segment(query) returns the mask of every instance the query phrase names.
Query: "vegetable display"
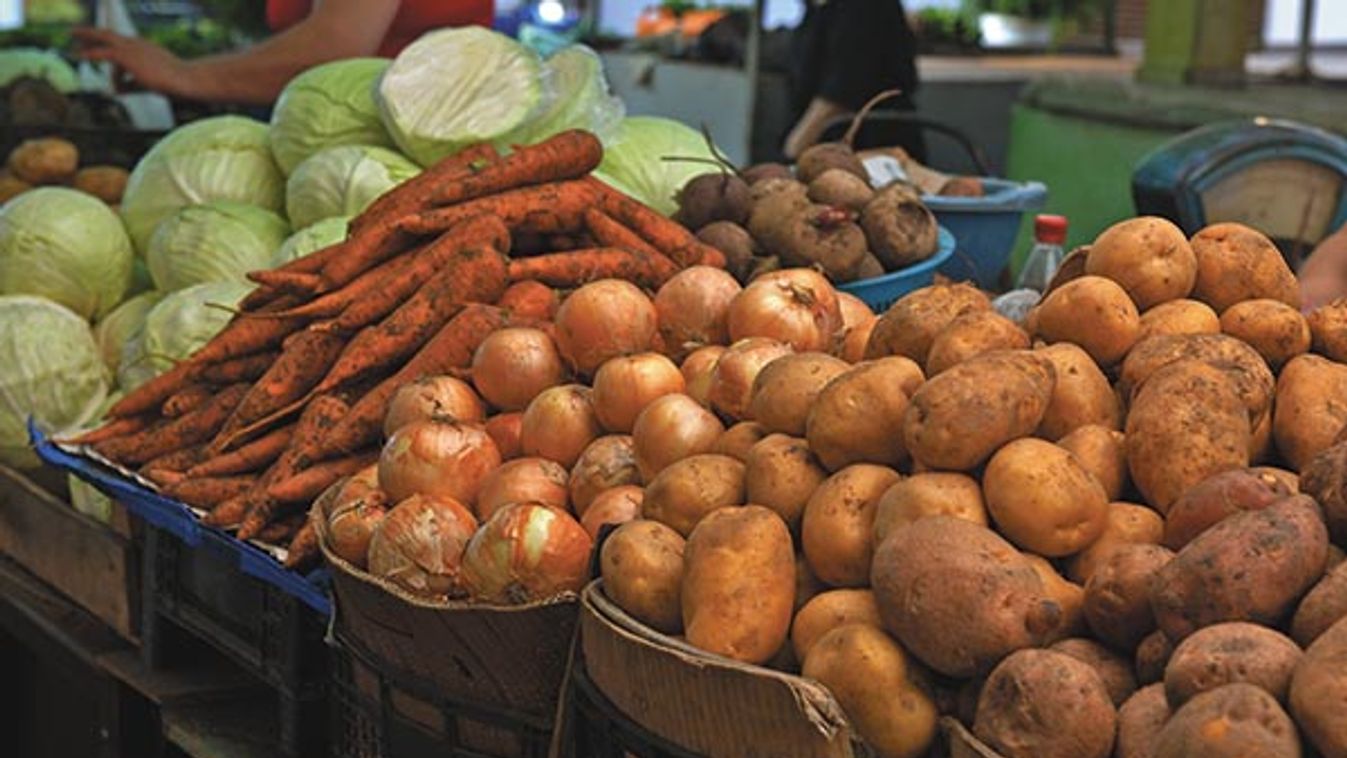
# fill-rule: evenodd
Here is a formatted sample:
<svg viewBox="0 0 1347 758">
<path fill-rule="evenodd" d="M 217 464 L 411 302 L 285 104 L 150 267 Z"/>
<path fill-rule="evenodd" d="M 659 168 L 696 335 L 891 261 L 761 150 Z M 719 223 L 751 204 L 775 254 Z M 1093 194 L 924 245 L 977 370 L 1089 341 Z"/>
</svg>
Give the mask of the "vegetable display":
<svg viewBox="0 0 1347 758">
<path fill-rule="evenodd" d="M 273 109 L 268 137 L 272 154 L 283 173 L 288 177 L 306 159 L 321 151 L 341 145 L 392 146 L 392 140 L 381 122 L 375 94 L 378 79 L 388 67 L 389 60 L 377 58 L 355 58 L 330 62 L 308 69 L 291 80 L 282 91 Z"/>
</svg>

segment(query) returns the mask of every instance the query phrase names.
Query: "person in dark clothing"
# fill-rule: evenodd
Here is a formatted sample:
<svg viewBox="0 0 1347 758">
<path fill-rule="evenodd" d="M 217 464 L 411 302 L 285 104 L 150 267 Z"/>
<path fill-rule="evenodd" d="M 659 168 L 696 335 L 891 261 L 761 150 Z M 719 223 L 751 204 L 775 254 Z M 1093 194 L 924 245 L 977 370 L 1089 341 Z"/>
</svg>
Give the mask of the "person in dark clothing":
<svg viewBox="0 0 1347 758">
<path fill-rule="evenodd" d="M 788 158 L 795 159 L 804 149 L 819 141 L 828 123 L 839 116 L 858 111 L 872 96 L 889 89 L 900 89 L 903 93 L 879 106 L 879 110 L 915 111 L 913 95 L 919 86 L 915 59 L 916 41 L 900 0 L 806 0 L 806 14 L 793 36 L 790 76 L 791 106 L 796 119 L 782 149 Z M 917 159 L 925 158 L 920 129 L 906 124 L 875 124 L 864 127 L 857 145 L 903 147 Z"/>
</svg>

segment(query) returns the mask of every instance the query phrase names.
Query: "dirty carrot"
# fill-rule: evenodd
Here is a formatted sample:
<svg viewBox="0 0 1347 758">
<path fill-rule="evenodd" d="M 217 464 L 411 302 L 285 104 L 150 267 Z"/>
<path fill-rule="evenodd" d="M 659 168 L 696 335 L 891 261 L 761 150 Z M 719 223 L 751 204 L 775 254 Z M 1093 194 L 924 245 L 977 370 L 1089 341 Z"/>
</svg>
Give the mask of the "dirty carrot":
<svg viewBox="0 0 1347 758">
<path fill-rule="evenodd" d="M 185 473 L 161 468 L 156 468 L 148 465 L 140 471 L 140 475 L 162 488 L 166 488 L 185 480 L 188 478 Z"/>
<path fill-rule="evenodd" d="M 280 271 L 276 270 L 259 270 L 246 273 L 249 280 L 266 287 L 303 296 L 317 292 L 322 289 L 324 282 L 319 274 Z"/>
<path fill-rule="evenodd" d="M 352 221 L 351 229 L 358 232 L 381 218 L 397 218 L 431 207 L 428 198 L 436 185 L 457 181 L 484 170 L 499 159 L 499 155 L 493 146 L 483 143 L 465 149 L 455 154 L 444 158 L 427 168 L 419 174 L 382 195 Z"/>
<path fill-rule="evenodd" d="M 191 382 L 197 367 L 188 361 L 183 361 L 161 374 L 138 386 L 109 408 L 107 415 L 114 418 L 120 418 L 140 415 L 152 410 L 157 410 L 167 398 Z"/>
<path fill-rule="evenodd" d="M 282 455 L 262 476 L 258 489 L 251 494 L 246 512 L 240 520 L 239 538 L 246 539 L 256 534 L 278 514 L 281 504 L 266 493 L 272 484 L 289 478 L 318 460 L 326 439 L 342 418 L 349 414 L 349 407 L 345 401 L 334 395 L 324 395 L 314 398 L 304 409 L 296 425 L 290 444 Z"/>
<path fill-rule="evenodd" d="M 397 222 L 400 229 L 412 234 L 426 234 L 439 233 L 474 216 L 495 215 L 514 233 L 560 234 L 579 230 L 583 227 L 585 210 L 597 203 L 600 199 L 595 187 L 578 179 L 560 182 L 534 185 L 483 197 L 456 205 L 410 215 Z"/>
<path fill-rule="evenodd" d="M 236 318 L 189 359 L 198 364 L 218 363 L 270 349 L 282 343 L 287 336 L 305 325 L 306 319 L 287 319 L 265 320 Z"/>
<path fill-rule="evenodd" d="M 201 520 L 205 524 L 218 527 L 233 527 L 239 524 L 251 506 L 254 498 L 254 493 L 258 491 L 256 486 L 248 492 L 221 502 L 213 507 Z"/>
<path fill-rule="evenodd" d="M 582 130 L 567 130 L 536 144 L 520 148 L 472 175 L 458 181 L 437 183 L 430 194 L 431 204 L 441 206 L 452 205 L 526 186 L 583 177 L 599 166 L 603 156 L 603 146 L 594 134 Z"/>
<path fill-rule="evenodd" d="M 662 254 L 647 254 L 633 250 L 614 248 L 594 248 L 586 250 L 576 250 L 513 260 L 509 263 L 509 273 L 511 281 L 537 280 L 554 287 L 573 288 L 598 279 L 611 278 L 625 279 L 648 289 L 657 289 L 678 272 L 679 268 Z"/>
<path fill-rule="evenodd" d="M 598 208 L 588 208 L 585 213 L 585 223 L 590 233 L 599 246 L 625 248 L 649 254 L 664 255 L 648 243 L 638 234 Z"/>
<path fill-rule="evenodd" d="M 232 476 L 192 478 L 185 478 L 180 481 L 163 487 L 162 494 L 194 507 L 206 509 L 246 493 L 257 483 L 258 477 L 254 475 L 238 475 Z"/>
<path fill-rule="evenodd" d="M 376 220 L 353 234 L 346 242 L 347 249 L 343 255 L 334 258 L 326 263 L 319 274 L 322 280 L 322 287 L 315 294 L 337 289 L 353 280 L 362 273 L 407 249 L 414 240 L 399 227 L 398 218 L 389 217 Z"/>
<path fill-rule="evenodd" d="M 161 414 L 168 418 L 176 418 L 199 407 L 209 400 L 214 395 L 214 388 L 204 384 L 190 384 L 172 395 L 166 400 L 161 408 Z"/>
<path fill-rule="evenodd" d="M 254 381 L 261 377 L 279 357 L 279 352 L 265 351 L 203 366 L 196 373 L 197 379 L 203 382 L 218 384 L 229 384 Z"/>
<path fill-rule="evenodd" d="M 287 549 L 287 555 L 283 564 L 286 569 L 295 570 L 301 570 L 317 562 L 318 553 L 318 534 L 312 518 L 304 523 L 291 541 Z"/>
<path fill-rule="evenodd" d="M 216 433 L 247 392 L 248 385 L 238 384 L 220 391 L 204 406 L 170 422 L 162 427 L 154 427 L 133 435 L 106 441 L 95 446 L 96 451 L 110 459 L 126 464 L 140 464 L 178 449 L 205 441 Z"/>
<path fill-rule="evenodd" d="M 254 538 L 258 541 L 274 545 L 282 545 L 288 543 L 292 537 L 296 535 L 307 519 L 306 514 L 294 514 L 274 522 L 266 527 Z"/>
<path fill-rule="evenodd" d="M 318 463 L 282 481 L 277 482 L 269 486 L 267 493 L 271 498 L 283 503 L 309 502 L 319 495 L 328 487 L 342 477 L 353 474 L 378 460 L 378 450 L 374 450 Z"/>
<path fill-rule="evenodd" d="M 588 177 L 584 180 L 599 198 L 599 208 L 617 221 L 628 227 L 681 267 L 701 264 L 706 257 L 708 266 L 715 261 L 716 256 L 707 252 L 714 250 L 700 241 L 685 228 L 639 202 L 615 190 L 594 177 Z"/>
<path fill-rule="evenodd" d="M 82 445 L 88 445 L 117 437 L 125 436 L 143 430 L 156 420 L 154 416 L 150 414 L 139 415 L 115 419 L 95 429 L 68 439 L 55 440 L 63 444 Z"/>
<path fill-rule="evenodd" d="M 217 476 L 250 472 L 259 470 L 269 465 L 279 457 L 289 445 L 294 431 L 294 425 L 277 429 L 254 440 L 228 453 L 202 461 L 185 471 L 188 476 L 194 477 Z"/>
<path fill-rule="evenodd" d="M 193 466 L 203 461 L 208 457 L 205 445 L 195 445 L 189 447 L 176 450 L 150 460 L 141 467 L 141 473 L 149 478 L 147 471 L 160 470 L 178 473 L 185 472 Z"/>
<path fill-rule="evenodd" d="M 411 267 L 419 257 L 421 248 L 417 248 L 387 261 L 363 273 L 350 283 L 341 288 L 324 294 L 302 305 L 283 311 L 246 314 L 247 318 L 270 319 L 296 317 L 315 318 L 330 318 L 338 315 L 348 306 L 370 296 L 377 296 L 385 290 L 385 282 Z"/>
</svg>

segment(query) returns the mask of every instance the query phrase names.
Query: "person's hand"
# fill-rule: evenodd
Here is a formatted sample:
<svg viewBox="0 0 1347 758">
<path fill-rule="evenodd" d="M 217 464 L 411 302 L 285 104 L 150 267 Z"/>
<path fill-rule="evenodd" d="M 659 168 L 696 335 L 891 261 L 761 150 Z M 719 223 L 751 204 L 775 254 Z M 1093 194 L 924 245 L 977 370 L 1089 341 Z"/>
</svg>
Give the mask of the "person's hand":
<svg viewBox="0 0 1347 758">
<path fill-rule="evenodd" d="M 188 64 L 164 48 L 142 38 L 125 36 L 104 29 L 83 27 L 72 30 L 78 46 L 77 54 L 84 60 L 112 63 L 115 67 L 114 84 L 119 90 L 129 89 L 133 86 L 172 95 L 190 95 L 190 81 Z"/>
</svg>

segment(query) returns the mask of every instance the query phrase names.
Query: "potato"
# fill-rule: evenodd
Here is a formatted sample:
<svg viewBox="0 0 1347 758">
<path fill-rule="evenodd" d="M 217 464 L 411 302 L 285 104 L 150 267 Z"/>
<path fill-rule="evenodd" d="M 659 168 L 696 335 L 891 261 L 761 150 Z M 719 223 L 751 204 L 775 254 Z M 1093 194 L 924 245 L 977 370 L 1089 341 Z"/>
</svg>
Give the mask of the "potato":
<svg viewBox="0 0 1347 758">
<path fill-rule="evenodd" d="M 975 735 L 1005 758 L 1105 758 L 1111 754 L 1116 729 L 1116 712 L 1103 682 L 1091 666 L 1068 655 L 1047 650 L 1021 650 L 1010 655 L 991 672 L 979 698 L 973 729 Z"/>
<path fill-rule="evenodd" d="M 1326 631 L 1305 651 L 1293 674 L 1289 692 L 1289 706 L 1308 741 L 1326 758 L 1336 758 L 1347 754 L 1347 677 L 1347 617 L 1338 621 Z"/>
<path fill-rule="evenodd" d="M 1072 343 L 1057 343 L 1034 351 L 1053 363 L 1056 377 L 1052 399 L 1037 431 L 1037 435 L 1051 441 L 1057 441 L 1076 429 L 1089 424 L 1115 430 L 1121 428 L 1122 409 L 1110 383 L 1087 352 Z"/>
<path fill-rule="evenodd" d="M 32 185 L 63 184 L 74 175 L 79 165 L 79 150 L 75 145 L 66 140 L 58 138 L 27 139 L 11 152 L 8 159 L 8 169 L 17 178 Z"/>
<path fill-rule="evenodd" d="M 878 319 L 866 348 L 865 357 L 870 359 L 888 356 L 905 356 L 923 367 L 935 337 L 957 317 L 970 312 L 991 310 L 990 299 L 973 285 L 961 284 L 939 284 L 919 289 L 900 298 Z"/>
<path fill-rule="evenodd" d="M 768 435 L 768 431 L 756 422 L 745 421 L 737 423 L 729 428 L 722 434 L 713 447 L 713 453 L 729 456 L 746 463 L 749 450 Z"/>
<path fill-rule="evenodd" d="M 1226 373 L 1197 360 L 1183 360 L 1159 369 L 1139 388 L 1126 422 L 1125 432 L 1129 472 L 1133 481 L 1148 503 L 1164 514 L 1183 493 L 1206 478 L 1221 471 L 1248 467 L 1251 435 L 1248 413 Z"/>
<path fill-rule="evenodd" d="M 1224 372 L 1233 383 L 1248 412 L 1250 421 L 1253 426 L 1268 413 L 1275 389 L 1275 379 L 1262 357 L 1250 346 L 1228 335 L 1179 335 L 1153 338 L 1137 345 L 1124 362 L 1118 382 L 1118 389 L 1125 399 L 1133 399 L 1141 384 L 1160 368 L 1185 359 L 1196 359 Z"/>
<path fill-rule="evenodd" d="M 682 535 L 687 536 L 702 518 L 711 512 L 722 507 L 739 505 L 745 503 L 745 465 L 736 459 L 724 455 L 706 454 L 688 457 L 667 467 L 647 484 L 642 505 L 642 517 L 666 524 Z"/>
<path fill-rule="evenodd" d="M 125 169 L 115 166 L 101 165 L 85 167 L 75 174 L 72 184 L 74 189 L 93 195 L 109 205 L 115 205 L 121 202 L 129 174 Z"/>
<path fill-rule="evenodd" d="M 1071 638 L 1062 640 L 1050 646 L 1049 650 L 1067 655 L 1090 666 L 1099 677 L 1115 707 L 1121 707 L 1137 689 L 1137 683 L 1130 662 L 1092 639 Z"/>
<path fill-rule="evenodd" d="M 804 553 L 816 575 L 827 584 L 843 587 L 863 587 L 869 583 L 873 552 L 872 535 L 878 499 L 901 478 L 898 473 L 886 467 L 870 464 L 856 464 L 838 471 L 819 486 L 808 499 L 801 527 L 801 543 Z"/>
<path fill-rule="evenodd" d="M 1182 230 L 1168 219 L 1151 216 L 1144 216 L 1118 222 L 1101 233 L 1092 243 L 1086 263 L 1086 275 L 1107 277 L 1118 283 L 1134 301 L 1140 311 L 1162 303 L 1187 297 L 1193 288 L 1197 273 L 1197 260 Z"/>
<path fill-rule="evenodd" d="M 908 460 L 901 432 L 903 418 L 909 404 L 909 396 L 924 380 L 919 367 L 910 358 L 890 357 L 858 364 L 828 383 L 820 393 L 807 418 L 805 435 L 811 448 L 828 471 L 836 471 L 850 464 L 866 462 L 895 467 Z"/>
<path fill-rule="evenodd" d="M 1087 622 L 1096 637 L 1118 650 L 1130 652 L 1157 626 L 1151 606 L 1151 583 L 1160 570 L 1172 560 L 1175 554 L 1159 545 L 1132 544 L 1120 546 L 1100 565 L 1086 585 L 1084 610 Z"/>
<path fill-rule="evenodd" d="M 1111 502 L 1108 507 L 1106 523 L 1103 531 L 1097 539 L 1073 557 L 1068 564 L 1067 576 L 1077 583 L 1086 583 L 1113 550 L 1120 546 L 1128 544 L 1161 544 L 1165 519 L 1149 507 L 1123 502 Z"/>
<path fill-rule="evenodd" d="M 1154 758 L 1242 758 L 1249 755 L 1264 758 L 1299 758 L 1301 751 L 1295 725 L 1274 698 L 1254 685 L 1238 683 L 1223 686 L 1199 695 L 1177 710 L 1156 736 Z"/>
<path fill-rule="evenodd" d="M 14 176 L 4 169 L 0 169 L 0 205 L 7 201 L 32 189 L 32 185 Z"/>
<path fill-rule="evenodd" d="M 934 701 L 913 670 L 913 666 L 904 650 L 879 628 L 866 624 L 850 624 L 833 629 L 813 645 L 802 669 L 803 676 L 819 681 L 831 691 L 857 733 L 878 758 L 917 758 L 925 755 L 936 738 L 938 713 Z"/>
<path fill-rule="evenodd" d="M 1032 313 L 1033 335 L 1049 343 L 1070 342 L 1079 345 L 1101 366 L 1111 366 L 1122 360 L 1138 339 L 1140 332 L 1140 318 L 1134 303 L 1123 289 L 1110 279 L 1087 275 L 1067 283 L 1044 298 Z"/>
<path fill-rule="evenodd" d="M 974 356 L 998 350 L 1026 349 L 1030 346 L 1028 335 L 1015 323 L 993 311 L 975 311 L 958 316 L 934 337 L 925 364 L 925 373 L 929 378 Z"/>
<path fill-rule="evenodd" d="M 1299 491 L 1312 497 L 1320 504 L 1332 541 L 1339 546 L 1347 545 L 1347 444 L 1338 443 L 1315 456 L 1305 468 L 1300 480 Z"/>
<path fill-rule="evenodd" d="M 1273 420 L 1273 433 L 1277 448 L 1292 470 L 1299 471 L 1317 454 L 1330 446 L 1347 421 L 1347 365 L 1336 363 L 1315 355 L 1303 355 L 1292 359 L 1283 369 L 1276 383 L 1276 403 Z"/>
<path fill-rule="evenodd" d="M 1311 332 L 1313 351 L 1339 363 L 1347 361 L 1347 298 L 1340 298 L 1316 309 L 1308 317 L 1307 324 Z"/>
<path fill-rule="evenodd" d="M 1174 651 L 1174 645 L 1164 633 L 1158 629 L 1143 639 L 1137 647 L 1135 659 L 1135 666 L 1138 682 L 1143 685 L 1149 685 L 1157 682 L 1162 684 L 1165 669 Z"/>
<path fill-rule="evenodd" d="M 1295 493 L 1272 475 L 1256 473 L 1254 469 L 1236 469 L 1215 474 L 1189 489 L 1172 505 L 1165 519 L 1163 544 L 1173 550 L 1180 550 L 1202 532 L 1235 513 L 1263 508 Z"/>
<path fill-rule="evenodd" d="M 798 530 L 805 507 L 812 494 L 827 477 L 827 473 L 821 468 L 804 440 L 781 434 L 771 434 L 755 445 L 749 452 L 745 465 L 744 481 L 746 502 L 767 507 L 778 513 L 793 531 Z"/>
<path fill-rule="evenodd" d="M 876 547 L 882 543 L 889 533 L 920 518 L 936 515 L 946 515 L 966 520 L 984 527 L 988 521 L 980 483 L 966 474 L 941 472 L 916 473 L 899 481 L 884 492 L 877 504 L 873 533 L 873 543 Z"/>
<path fill-rule="evenodd" d="M 1027 438 L 1010 442 L 995 453 L 987 464 L 983 478 L 983 491 L 988 511 L 1000 532 L 1021 548 L 1049 557 L 1059 557 L 1076 553 L 1098 538 L 1106 526 L 1109 499 L 1101 484 L 1066 450 L 1043 440 Z"/>
<path fill-rule="evenodd" d="M 1039 645 L 1060 627 L 1062 609 L 1048 596 L 1041 580 L 1024 556 L 989 529 L 949 516 L 931 516 L 892 532 L 876 551 L 872 569 L 872 587 L 886 629 L 928 666 L 947 676 L 969 677 L 989 670 L 1013 650 Z"/>
<path fill-rule="evenodd" d="M 1159 626 L 1171 640 L 1180 641 L 1202 627 L 1226 621 L 1251 621 L 1271 626 L 1282 620 L 1299 597 L 1322 576 L 1327 554 L 1327 533 L 1315 504 L 1309 497 L 1299 496 L 1279 501 L 1261 510 L 1234 514 L 1198 536 L 1158 573 L 1151 589 L 1151 604 Z"/>
<path fill-rule="evenodd" d="M 1115 758 L 1151 758 L 1154 753 L 1154 743 L 1171 714 L 1162 685 L 1153 684 L 1136 691 L 1119 709 L 1117 717 L 1118 731 L 1114 754 Z"/>
<path fill-rule="evenodd" d="M 807 416 L 819 393 L 831 379 L 847 371 L 850 367 L 846 362 L 823 353 L 800 353 L 782 356 L 768 363 L 755 377 L 750 408 L 750 416 L 770 432 L 778 432 L 797 437 L 804 435 Z"/>
<path fill-rule="evenodd" d="M 930 468 L 957 471 L 970 470 L 979 465 L 1006 442 L 1032 434 L 1041 421 L 1051 399 L 1055 378 L 1052 363 L 1030 351 L 1004 351 L 982 355 L 958 365 L 929 380 L 914 393 L 903 419 L 902 432 L 906 448 L 915 460 Z"/>
<path fill-rule="evenodd" d="M 1229 622 L 1202 628 L 1183 640 L 1175 649 L 1165 670 L 1164 681 L 1167 698 L 1172 708 L 1178 708 L 1196 695 L 1227 684 L 1241 682 L 1258 686 L 1284 703 L 1292 673 L 1303 651 L 1289 638 L 1273 629 L 1244 622 Z"/>
<path fill-rule="evenodd" d="M 1274 369 L 1278 369 L 1292 358 L 1308 351 L 1311 343 L 1310 325 L 1298 310 L 1277 300 L 1257 299 L 1237 303 L 1220 314 L 1221 332 L 1246 342 L 1255 349 Z"/>
<path fill-rule="evenodd" d="M 797 613 L 810 599 L 830 589 L 814 575 L 805 558 L 802 554 L 797 554 L 795 561 L 796 567 L 796 590 L 793 611 Z"/>
<path fill-rule="evenodd" d="M 1278 482 L 1290 492 L 1296 492 L 1300 491 L 1299 482 L 1300 478 L 1296 473 L 1280 468 L 1269 466 L 1257 466 L 1250 469 L 1260 476 L 1267 476 Z"/>
<path fill-rule="evenodd" d="M 685 539 L 674 530 L 655 521 L 637 520 L 620 525 L 602 544 L 600 561 L 604 592 L 621 608 L 636 619 L 666 634 L 676 634 L 682 631 L 680 596 L 685 569 Z"/>
<path fill-rule="evenodd" d="M 1075 456 L 1077 462 L 1098 480 L 1111 500 L 1116 500 L 1121 496 L 1128 482 L 1125 436 L 1119 431 L 1096 425 L 1084 425 L 1057 440 L 1058 445 Z"/>
<path fill-rule="evenodd" d="M 792 543 L 788 529 L 778 515 L 768 509 L 751 505 L 718 509 L 705 517 L 689 535 L 685 552 L 685 571 L 681 596 L 682 614 L 687 641 L 698 648 L 744 662 L 760 664 L 772 658 L 787 640 L 796 582 Z"/>
<path fill-rule="evenodd" d="M 1302 647 L 1307 647 L 1338 620 L 1347 617 L 1347 564 L 1340 563 L 1326 572 L 1300 602 L 1292 619 L 1290 630 L 1291 637 Z"/>
<path fill-rule="evenodd" d="M 1152 336 L 1187 334 L 1216 334 L 1221 332 L 1221 324 L 1217 313 L 1204 303 L 1189 299 L 1179 299 L 1162 303 L 1152 307 L 1141 313 L 1139 343 Z"/>
<path fill-rule="evenodd" d="M 1193 297 L 1208 304 L 1219 313 L 1241 301 L 1260 299 L 1274 299 L 1299 310 L 1300 296 L 1297 281 L 1277 247 L 1262 233 L 1238 223 L 1217 223 L 1200 230 L 1190 241 L 1198 265 Z"/>
<path fill-rule="evenodd" d="M 809 651 L 818 640 L 835 628 L 851 624 L 862 623 L 882 629 L 882 621 L 872 592 L 867 589 L 832 589 L 817 594 L 797 612 L 792 623 L 790 638 L 797 658 L 802 661 L 806 659 Z"/>
<path fill-rule="evenodd" d="M 1039 576 L 1047 596 L 1059 605 L 1062 615 L 1057 630 L 1048 636 L 1048 640 L 1058 640 L 1087 633 L 1083 612 L 1084 594 L 1083 587 L 1064 578 L 1047 559 L 1040 556 L 1026 553 L 1024 557 Z"/>
</svg>

